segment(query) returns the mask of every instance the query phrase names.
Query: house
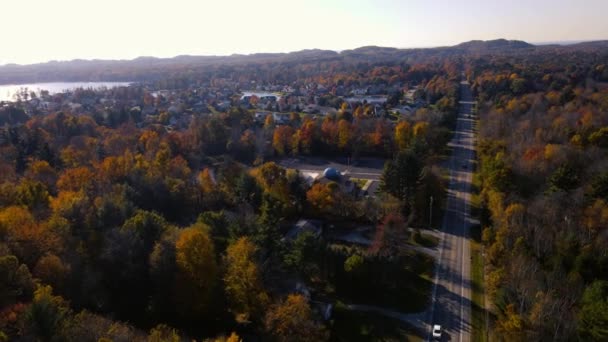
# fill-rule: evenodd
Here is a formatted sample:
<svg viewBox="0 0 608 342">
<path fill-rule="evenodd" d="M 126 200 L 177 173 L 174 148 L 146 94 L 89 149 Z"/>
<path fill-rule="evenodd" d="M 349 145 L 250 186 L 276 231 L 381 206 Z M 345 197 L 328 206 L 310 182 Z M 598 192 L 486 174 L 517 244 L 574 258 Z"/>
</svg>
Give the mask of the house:
<svg viewBox="0 0 608 342">
<path fill-rule="evenodd" d="M 318 106 L 314 105 L 310 104 L 312 105 L 308 105 L 301 111 L 304 113 L 312 114 L 319 113 L 319 109 Z"/>
<path fill-rule="evenodd" d="M 325 116 L 335 114 L 337 114 L 337 110 L 335 108 L 331 107 L 319 107 L 319 111 L 321 115 Z"/>
<path fill-rule="evenodd" d="M 275 113 L 277 112 L 273 113 L 273 117 L 275 124 L 280 125 L 284 125 L 288 124 L 290 120 L 289 118 L 289 114 L 285 113 Z"/>
<path fill-rule="evenodd" d="M 172 105 L 168 107 L 167 111 L 171 114 L 176 114 L 180 112 L 180 104 L 172 104 Z"/>
<path fill-rule="evenodd" d="M 70 102 L 67 105 L 72 112 L 75 112 L 81 109 L 82 107 L 82 105 L 78 103 Z"/>
<path fill-rule="evenodd" d="M 216 109 L 220 111 L 227 111 L 230 107 L 230 102 L 228 101 L 221 101 L 223 102 L 219 102 L 216 106 Z"/>
<path fill-rule="evenodd" d="M 145 115 L 152 115 L 156 114 L 156 109 L 154 106 L 150 105 L 145 105 L 143 109 L 142 110 L 142 114 Z"/>
<path fill-rule="evenodd" d="M 361 88 L 355 89 L 351 92 L 356 96 L 363 95 L 366 95 L 368 93 L 369 87 L 364 87 L 366 88 Z"/>
<path fill-rule="evenodd" d="M 320 173 L 314 181 L 318 183 L 325 184 L 332 182 L 335 182 L 340 187 L 340 191 L 346 194 L 355 194 L 356 187 L 355 184 L 351 181 L 349 176 L 341 173 L 337 170 L 333 168 L 326 168 L 321 175 Z"/>
<path fill-rule="evenodd" d="M 374 196 L 378 189 L 380 184 L 380 182 L 375 180 L 367 180 L 363 187 L 361 189 L 361 194 L 364 196 Z"/>
<path fill-rule="evenodd" d="M 276 102 L 277 100 L 277 96 L 271 95 L 265 95 L 267 96 L 262 96 L 260 97 L 260 101 L 267 102 Z"/>
<path fill-rule="evenodd" d="M 374 107 L 374 113 L 376 117 L 381 117 L 385 115 L 386 113 L 386 112 L 382 106 L 376 105 Z"/>
<path fill-rule="evenodd" d="M 320 173 L 319 172 L 301 171 L 299 173 L 301 178 L 305 181 L 308 186 L 312 186 L 317 178 L 318 178 Z"/>
<path fill-rule="evenodd" d="M 396 107 L 392 110 L 395 112 L 401 115 L 408 115 L 413 113 L 415 109 L 408 105 L 403 105 L 405 106 Z"/>
<path fill-rule="evenodd" d="M 314 220 L 301 219 L 286 233 L 285 238 L 291 241 L 295 240 L 302 234 L 306 232 L 310 232 L 315 238 L 319 238 L 322 233 L 322 222 Z"/>
<path fill-rule="evenodd" d="M 254 116 L 254 121 L 260 123 L 264 123 L 266 118 L 269 114 L 268 112 L 256 112 Z"/>
<path fill-rule="evenodd" d="M 414 98 L 415 94 L 418 89 L 418 87 L 414 87 L 413 89 L 410 89 L 406 91 L 404 97 L 406 101 L 412 103 L 414 102 Z"/>
</svg>

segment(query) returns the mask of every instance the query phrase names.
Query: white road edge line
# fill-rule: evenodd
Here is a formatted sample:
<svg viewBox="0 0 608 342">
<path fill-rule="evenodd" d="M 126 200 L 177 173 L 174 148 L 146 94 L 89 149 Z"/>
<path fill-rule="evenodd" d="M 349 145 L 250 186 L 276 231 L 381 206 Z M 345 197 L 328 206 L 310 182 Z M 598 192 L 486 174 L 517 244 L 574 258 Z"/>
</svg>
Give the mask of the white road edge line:
<svg viewBox="0 0 608 342">
<path fill-rule="evenodd" d="M 464 308 L 464 303 L 463 305 L 464 297 L 464 266 L 466 261 L 465 258 L 466 233 L 467 221 L 469 205 L 468 201 L 470 185 L 468 191 L 464 191 L 463 229 L 462 243 L 461 274 L 461 294 L 460 317 L 460 329 L 459 338 L 460 342 L 462 342 L 462 337 L 465 325 L 463 312 Z M 469 181 L 471 169 L 469 166 L 469 170 L 465 174 L 465 182 Z M 473 156 L 472 151 L 468 153 L 468 159 L 469 163 Z M 469 145 L 471 145 L 473 138 L 473 132 L 471 135 Z"/>
<path fill-rule="evenodd" d="M 462 249 L 461 258 L 461 289 L 460 318 L 459 341 L 462 342 L 462 338 L 464 327 L 463 310 L 464 306 L 463 302 L 464 298 L 464 263 L 466 235 L 466 222 L 468 206 L 467 197 L 468 193 L 464 191 L 463 233 L 461 245 Z M 447 216 L 445 213 L 442 224 L 441 241 L 441 247 L 439 253 L 439 258 L 437 262 L 437 271 L 435 274 L 432 295 L 430 315 L 430 326 L 431 328 L 427 336 L 427 340 L 431 342 L 431 338 L 435 307 L 436 303 L 436 293 L 439 275 L 441 267 L 445 245 L 445 229 Z M 450 162 L 450 183 L 447 190 L 453 189 L 454 177 L 454 162 L 455 160 L 452 155 Z M 449 195 L 446 204 L 446 213 L 450 210 L 449 199 Z M 471 160 L 473 153 L 469 151 L 468 156 L 468 160 Z M 468 181 L 468 174 L 470 170 L 467 170 L 467 174 L 465 176 L 465 181 Z M 460 115 L 464 113 L 459 113 Z"/>
<path fill-rule="evenodd" d="M 431 341 L 432 329 L 434 317 L 434 313 L 436 302 L 436 298 L 437 286 L 439 279 L 439 274 L 441 271 L 441 267 L 443 259 L 443 252 L 445 248 L 446 241 L 445 236 L 445 232 L 447 217 L 447 212 L 451 210 L 450 207 L 450 199 L 448 194 L 448 198 L 446 202 L 446 213 L 444 213 L 441 229 L 441 247 L 439 251 L 439 257 L 437 261 L 437 269 L 435 273 L 433 287 L 431 304 L 430 319 L 429 323 L 431 328 L 428 333 L 427 338 L 428 341 Z M 450 182 L 448 185 L 448 192 L 453 188 L 454 180 L 454 159 L 455 158 L 451 157 L 449 166 L 450 172 Z"/>
</svg>

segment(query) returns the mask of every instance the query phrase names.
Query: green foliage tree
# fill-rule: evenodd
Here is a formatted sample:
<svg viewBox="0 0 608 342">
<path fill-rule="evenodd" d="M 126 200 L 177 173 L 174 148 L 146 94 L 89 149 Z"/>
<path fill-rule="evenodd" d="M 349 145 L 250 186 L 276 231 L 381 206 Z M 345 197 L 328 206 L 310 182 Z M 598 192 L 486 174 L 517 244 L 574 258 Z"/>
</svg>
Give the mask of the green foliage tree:
<svg viewBox="0 0 608 342">
<path fill-rule="evenodd" d="M 179 233 L 176 228 L 171 228 L 165 232 L 161 238 L 156 242 L 152 251 L 149 256 L 150 278 L 152 287 L 151 304 L 152 313 L 157 315 L 170 314 L 175 312 L 174 308 L 175 304 L 172 300 L 174 293 L 177 270 L 176 257 L 176 243 Z"/>
<path fill-rule="evenodd" d="M 411 149 L 397 153 L 396 159 L 386 162 L 381 178 L 381 189 L 404 201 L 409 204 L 413 204 L 416 191 L 422 167 L 422 163 L 419 156 Z"/>
<path fill-rule="evenodd" d="M 598 130 L 590 134 L 589 138 L 588 139 L 590 143 L 599 147 L 606 148 L 608 148 L 608 127 L 603 127 Z"/>
<path fill-rule="evenodd" d="M 579 322 L 578 331 L 582 338 L 594 341 L 600 341 L 608 339 L 608 282 L 604 281 L 595 281 L 586 288 L 583 294 L 580 311 L 578 317 Z"/>
<path fill-rule="evenodd" d="M 260 208 L 260 213 L 256 225 L 256 229 L 254 233 L 254 242 L 262 248 L 265 248 L 272 251 L 280 244 L 279 224 L 282 218 L 280 214 L 284 211 L 284 207 L 281 202 L 268 194 L 263 194 L 262 199 L 262 204 Z"/>
<path fill-rule="evenodd" d="M 132 231 L 136 233 L 138 237 L 142 240 L 144 248 L 148 254 L 154 244 L 168 227 L 168 223 L 162 216 L 157 213 L 148 211 L 140 210 L 132 217 L 125 221 L 121 229 L 123 231 Z"/>
<path fill-rule="evenodd" d="M 53 254 L 48 254 L 41 257 L 38 261 L 33 271 L 34 275 L 45 283 L 51 285 L 52 287 L 60 292 L 65 289 L 65 283 L 70 272 L 70 266 L 65 264 L 59 257 Z"/>
<path fill-rule="evenodd" d="M 576 188 L 579 184 L 579 176 L 577 170 L 573 166 L 569 165 L 562 165 L 555 170 L 551 175 L 548 180 L 549 186 L 549 191 L 551 192 L 566 191 L 564 192 L 570 191 Z"/>
<path fill-rule="evenodd" d="M 310 232 L 306 231 L 298 235 L 294 241 L 290 244 L 287 252 L 284 257 L 284 263 L 289 269 L 298 274 L 309 277 L 319 273 L 320 272 L 318 264 L 316 262 L 322 250 L 322 246 L 317 238 Z"/>
<path fill-rule="evenodd" d="M 164 324 L 161 324 L 150 330 L 147 340 L 149 342 L 181 342 L 182 339 L 176 330 Z"/>
<path fill-rule="evenodd" d="M 50 341 L 60 335 L 62 326 L 70 314 L 70 310 L 63 298 L 53 295 L 51 286 L 41 286 L 35 291 L 34 298 L 32 303 L 25 313 L 25 330 L 27 334 L 41 340 Z"/>
<path fill-rule="evenodd" d="M 34 285 L 31 275 L 26 265 L 20 264 L 17 258 L 14 255 L 0 256 L 0 306 L 5 307 L 15 302 L 20 299 L 25 300 L 30 299 L 33 293 Z"/>
<path fill-rule="evenodd" d="M 349 256 L 344 263 L 344 270 L 349 273 L 356 273 L 360 271 L 364 264 L 365 260 L 361 255 L 357 254 L 352 254 L 354 255 Z"/>
<path fill-rule="evenodd" d="M 406 222 L 401 215 L 393 213 L 386 216 L 381 224 L 377 227 L 373 242 L 370 248 L 372 253 L 391 259 L 398 257 L 403 251 L 408 238 L 408 234 Z"/>
<path fill-rule="evenodd" d="M 36 181 L 24 179 L 17 188 L 17 202 L 21 205 L 26 206 L 31 209 L 43 209 L 48 207 L 49 201 L 49 195 L 48 191 L 46 187 L 43 183 Z"/>
<path fill-rule="evenodd" d="M 608 201 L 608 172 L 604 172 L 594 177 L 591 183 L 590 196 L 597 198 L 601 198 Z"/>
<path fill-rule="evenodd" d="M 258 208 L 261 202 L 262 190 L 256 182 L 254 177 L 253 177 L 247 173 L 244 173 L 238 178 L 235 190 L 236 195 L 237 199 L 240 203 L 246 203 L 251 204 L 254 208 Z"/>
</svg>

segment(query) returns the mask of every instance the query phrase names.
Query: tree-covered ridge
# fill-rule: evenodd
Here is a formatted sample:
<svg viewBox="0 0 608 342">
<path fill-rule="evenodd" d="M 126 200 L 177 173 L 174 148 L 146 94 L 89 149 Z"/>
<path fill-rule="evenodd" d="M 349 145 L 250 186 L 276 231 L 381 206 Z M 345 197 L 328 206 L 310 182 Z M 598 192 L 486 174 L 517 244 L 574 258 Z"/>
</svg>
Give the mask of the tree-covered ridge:
<svg viewBox="0 0 608 342">
<path fill-rule="evenodd" d="M 14 84 L 44 82 L 88 81 L 125 81 L 146 82 L 166 80 L 176 76 L 202 80 L 209 74 L 209 70 L 229 72 L 237 72 L 241 75 L 255 72 L 260 68 L 271 67 L 279 77 L 291 76 L 284 71 L 295 71 L 298 78 L 309 76 L 311 66 L 320 65 L 346 66 L 351 67 L 366 63 L 384 65 L 396 62 L 418 63 L 430 60 L 450 58 L 455 60 L 470 55 L 542 55 L 578 51 L 591 53 L 606 49 L 607 41 L 586 42 L 572 45 L 561 46 L 557 45 L 537 46 L 521 41 L 497 39 L 488 41 L 471 41 L 447 47 L 401 49 L 385 47 L 369 46 L 338 52 L 327 50 L 312 49 L 286 53 L 260 53 L 248 55 L 234 54 L 230 56 L 178 56 L 170 58 L 141 57 L 131 60 L 87 60 L 57 61 L 28 65 L 20 65 L 12 64 L 0 66 L 0 84 Z"/>
</svg>

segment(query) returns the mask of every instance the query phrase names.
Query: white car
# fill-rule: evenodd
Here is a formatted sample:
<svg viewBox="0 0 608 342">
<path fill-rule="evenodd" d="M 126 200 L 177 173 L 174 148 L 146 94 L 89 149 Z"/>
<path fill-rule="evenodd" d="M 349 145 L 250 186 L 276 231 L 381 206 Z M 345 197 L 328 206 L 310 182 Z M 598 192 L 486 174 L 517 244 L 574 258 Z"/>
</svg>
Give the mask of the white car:
<svg viewBox="0 0 608 342">
<path fill-rule="evenodd" d="M 433 326 L 432 335 L 435 340 L 440 340 L 442 336 L 442 332 L 441 327 L 440 325 L 435 325 Z"/>
</svg>

